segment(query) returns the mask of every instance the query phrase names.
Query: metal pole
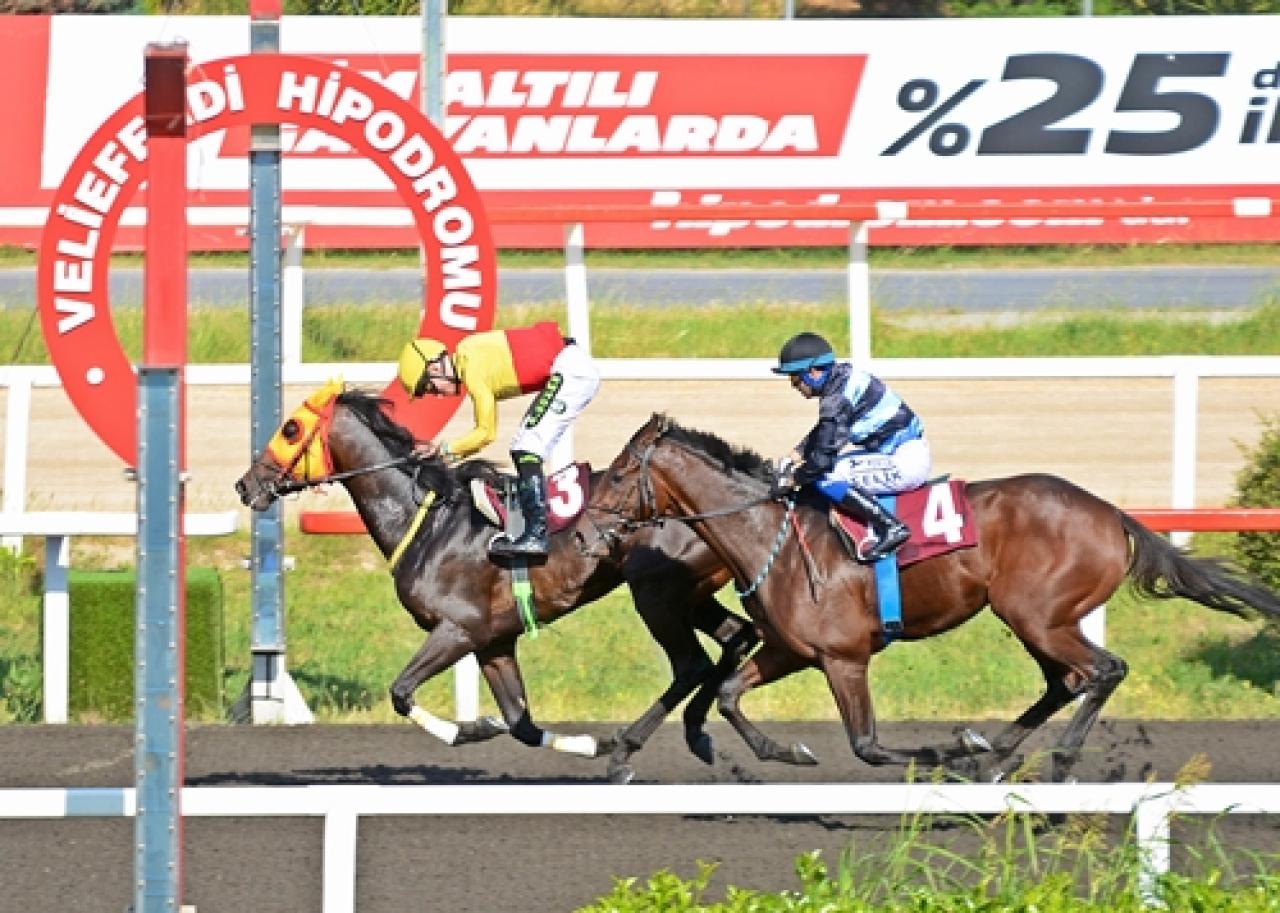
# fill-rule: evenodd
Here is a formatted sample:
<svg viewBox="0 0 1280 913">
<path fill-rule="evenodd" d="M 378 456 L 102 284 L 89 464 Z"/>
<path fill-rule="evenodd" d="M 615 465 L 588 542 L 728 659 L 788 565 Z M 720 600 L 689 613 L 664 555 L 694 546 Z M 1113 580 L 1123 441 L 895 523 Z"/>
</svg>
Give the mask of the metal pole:
<svg viewBox="0 0 1280 913">
<path fill-rule="evenodd" d="M 185 561 L 181 472 L 185 462 L 182 372 L 187 360 L 186 195 L 185 71 L 189 60 L 185 42 L 167 45 L 149 44 L 145 51 L 145 117 L 148 146 L 148 168 L 143 358 L 139 373 L 138 417 L 137 574 L 135 649 L 135 774 L 136 788 L 134 913 L 176 913 L 182 894 L 182 822 L 180 800 L 183 777 Z"/>
<path fill-rule="evenodd" d="M 420 70 L 420 94 L 422 110 L 433 125 L 443 132 L 445 115 L 444 88 L 447 70 L 446 33 L 447 7 L 444 0 L 424 0 L 421 7 L 422 48 Z M 454 664 L 455 713 L 458 719 L 477 719 L 479 712 L 478 704 L 479 672 L 478 663 L 473 654 L 469 654 Z M 420 260 L 425 272 L 425 250 L 420 249 Z M 425 289 L 419 297 L 425 299 Z"/>
<path fill-rule="evenodd" d="M 258 124 L 251 126 L 250 173 L 251 455 L 261 451 L 282 421 L 282 389 L 281 148 L 279 124 Z M 251 524 L 251 676 L 248 693 L 239 700 L 233 715 L 241 720 L 247 716 L 255 723 L 305 723 L 314 720 L 287 671 L 283 576 L 283 509 L 278 501 L 265 511 L 253 513 Z M 250 0 L 250 43 L 253 54 L 279 52 L 281 3 L 277 0 Z"/>
</svg>

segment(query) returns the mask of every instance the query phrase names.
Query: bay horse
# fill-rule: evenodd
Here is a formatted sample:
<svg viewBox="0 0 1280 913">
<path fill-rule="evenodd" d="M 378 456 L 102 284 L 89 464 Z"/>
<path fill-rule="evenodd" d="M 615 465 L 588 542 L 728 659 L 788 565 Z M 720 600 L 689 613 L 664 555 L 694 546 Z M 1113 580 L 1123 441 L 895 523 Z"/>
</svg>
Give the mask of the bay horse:
<svg viewBox="0 0 1280 913">
<path fill-rule="evenodd" d="M 826 677 L 855 756 L 872 765 L 921 763 L 947 767 L 967 777 L 1004 775 L 1015 750 L 1029 735 L 1078 696 L 1083 697 L 1053 751 L 1052 780 L 1065 780 L 1104 704 L 1128 672 L 1125 661 L 1085 638 L 1080 620 L 1111 597 L 1126 578 L 1138 594 L 1161 599 L 1179 597 L 1234 615 L 1280 617 L 1280 597 L 1217 559 L 1189 557 L 1117 507 L 1057 476 L 1036 473 L 965 484 L 977 531 L 977 546 L 933 557 L 900 571 L 902 640 L 919 640 L 949 631 L 989 606 L 1037 662 L 1047 684 L 1041 697 L 990 741 L 969 729 L 952 745 L 905 749 L 885 747 L 877 741 L 867 664 L 887 643 L 878 614 L 874 569 L 852 561 L 831 529 L 825 511 L 791 495 L 769 497 L 774 470 L 766 460 L 708 433 L 683 428 L 657 413 L 633 437 L 608 468 L 588 510 L 610 518 L 613 533 L 680 518 L 698 533 L 734 574 L 743 604 L 765 638 L 762 647 L 719 687 L 718 708 L 763 758 L 779 750 L 738 711 L 742 693 L 805 667 L 816 666 Z"/>
<path fill-rule="evenodd" d="M 706 685 L 684 710 L 685 739 L 690 749 L 708 764 L 713 760 L 711 742 L 702 727 L 719 683 L 759 641 L 753 627 L 723 606 L 714 596 L 730 577 L 727 570 L 695 535 L 678 525 L 617 537 L 601 555 L 580 548 L 581 535 L 555 534 L 547 562 L 529 568 L 539 623 L 549 623 L 627 583 L 646 628 L 666 652 L 673 671 L 673 683 L 640 718 L 600 745 L 590 736 L 567 736 L 546 732 L 533 722 L 516 654 L 516 644 L 525 627 L 513 595 L 510 569 L 491 562 L 486 546 L 495 531 L 472 504 L 468 492 L 471 479 L 498 482 L 497 466 L 485 460 L 471 460 L 450 468 L 442 459 L 415 457 L 413 435 L 386 414 L 386 401 L 333 381 L 315 393 L 287 419 L 235 486 L 243 505 L 262 511 L 281 495 L 329 482 L 343 483 L 377 547 L 389 558 L 397 596 L 418 626 L 430 635 L 389 688 L 393 709 L 450 745 L 478 741 L 507 732 L 524 744 L 591 756 L 610 751 L 609 779 L 627 783 L 635 773 L 628 762 L 670 712 L 699 687 Z M 438 718 L 414 702 L 414 693 L 425 681 L 453 666 L 468 653 L 474 653 L 504 719 L 455 722 Z M 817 763 L 809 749 L 798 742 L 781 750 L 781 759 L 800 764 Z M 712 664 L 695 631 L 711 636 L 725 652 Z"/>
</svg>

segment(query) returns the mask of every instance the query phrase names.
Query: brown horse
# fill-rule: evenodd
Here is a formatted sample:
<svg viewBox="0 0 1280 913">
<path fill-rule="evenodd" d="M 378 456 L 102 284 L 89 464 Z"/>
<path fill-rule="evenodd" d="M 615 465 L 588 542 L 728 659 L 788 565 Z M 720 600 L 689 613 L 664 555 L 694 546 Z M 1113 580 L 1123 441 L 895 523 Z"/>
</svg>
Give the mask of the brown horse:
<svg viewBox="0 0 1280 913">
<path fill-rule="evenodd" d="M 991 742 L 968 730 L 956 745 L 894 750 L 877 743 L 867 664 L 886 644 L 878 614 L 873 570 L 849 559 L 822 510 L 796 503 L 795 497 L 769 498 L 773 470 L 766 461 L 709 434 L 685 429 L 657 414 L 632 439 L 610 466 L 589 508 L 622 530 L 682 517 L 734 572 L 745 606 L 765 637 L 763 647 L 720 687 L 719 708 L 763 758 L 779 749 L 743 719 L 737 705 L 743 692 L 808 666 L 817 666 L 826 676 L 855 754 L 868 764 L 947 764 L 971 777 L 978 773 L 980 754 L 985 772 L 999 777 L 1021 743 L 1056 712 L 1083 695 L 1053 754 L 1053 780 L 1064 781 L 1104 703 L 1127 674 L 1125 661 L 1085 639 L 1080 619 L 1110 598 L 1127 577 L 1139 594 L 1161 598 L 1182 597 L 1231 614 L 1280 616 L 1280 597 L 1213 559 L 1187 557 L 1119 508 L 1056 476 L 1033 474 L 966 484 L 977 529 L 977 544 L 906 567 L 900 577 L 903 639 L 918 640 L 949 631 L 988 606 L 1015 634 L 1040 667 L 1047 685 L 1044 694 Z"/>
<path fill-rule="evenodd" d="M 701 685 L 704 691 L 685 707 L 685 741 L 708 764 L 714 757 L 702 725 L 718 684 L 757 644 L 754 628 L 723 607 L 714 595 L 730 579 L 726 569 L 694 534 L 676 523 L 665 529 L 649 529 L 613 539 L 601 556 L 580 548 L 582 537 L 567 532 L 554 536 L 547 563 L 529 569 L 539 622 L 545 624 L 599 598 L 626 582 L 648 630 L 667 653 L 675 680 L 645 714 L 602 747 L 589 736 L 559 736 L 542 730 L 532 720 L 516 655 L 516 642 L 525 629 L 513 595 L 510 570 L 490 562 L 486 546 L 495 531 L 472 504 L 467 491 L 472 478 L 498 482 L 495 465 L 476 459 L 451 468 L 438 458 L 424 460 L 413 456 L 413 436 L 386 415 L 383 400 L 332 383 L 316 393 L 286 421 L 235 486 L 244 505 L 262 511 L 280 495 L 326 482 L 342 482 L 380 551 L 389 558 L 397 595 L 416 623 L 430 635 L 390 687 L 394 709 L 451 745 L 480 740 L 506 731 L 525 744 L 592 756 L 611 747 L 610 780 L 626 783 L 634 773 L 627 762 L 671 711 Z M 468 653 L 474 653 L 506 723 L 485 719 L 460 724 L 440 719 L 414 703 L 413 695 L 422 683 L 447 669 Z M 781 759 L 802 764 L 816 763 L 806 747 L 797 743 L 781 751 Z M 695 633 L 701 630 L 724 649 L 720 662 L 713 665 Z"/>
</svg>

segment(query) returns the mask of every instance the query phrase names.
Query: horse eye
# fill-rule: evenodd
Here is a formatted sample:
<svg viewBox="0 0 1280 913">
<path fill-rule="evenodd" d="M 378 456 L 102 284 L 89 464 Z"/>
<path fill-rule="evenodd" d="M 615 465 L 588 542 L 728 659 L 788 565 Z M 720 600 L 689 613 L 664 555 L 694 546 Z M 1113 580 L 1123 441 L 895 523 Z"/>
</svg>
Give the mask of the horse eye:
<svg viewBox="0 0 1280 913">
<path fill-rule="evenodd" d="M 298 439 L 301 432 L 301 428 L 298 422 L 294 419 L 288 419 L 281 428 L 281 433 L 287 443 L 295 443 Z"/>
</svg>

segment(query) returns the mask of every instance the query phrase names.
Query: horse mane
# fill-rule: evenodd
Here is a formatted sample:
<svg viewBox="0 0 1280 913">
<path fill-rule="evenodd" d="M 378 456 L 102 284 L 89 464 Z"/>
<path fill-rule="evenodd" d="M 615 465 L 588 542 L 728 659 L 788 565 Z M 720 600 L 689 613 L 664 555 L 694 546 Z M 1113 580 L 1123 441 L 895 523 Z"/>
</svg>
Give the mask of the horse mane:
<svg viewBox="0 0 1280 913">
<path fill-rule="evenodd" d="M 348 389 L 337 396 L 337 403 L 346 408 L 380 440 L 393 458 L 407 456 L 413 451 L 416 441 L 412 432 L 392 419 L 387 412 L 391 402 L 385 398 L 356 389 Z M 465 489 L 474 478 L 493 483 L 501 476 L 497 464 L 487 459 L 474 459 L 465 461 L 452 468 L 440 457 L 418 459 L 402 468 L 404 472 L 414 477 L 418 485 L 435 491 L 442 500 L 449 500 L 461 489 Z"/>
<path fill-rule="evenodd" d="M 650 422 L 659 422 L 666 426 L 665 436 L 698 452 L 721 465 L 724 471 L 744 474 L 766 483 L 772 483 L 776 473 L 771 462 L 756 452 L 746 447 L 730 444 L 714 433 L 685 428 L 669 417 L 659 413 L 654 413 Z"/>
</svg>

